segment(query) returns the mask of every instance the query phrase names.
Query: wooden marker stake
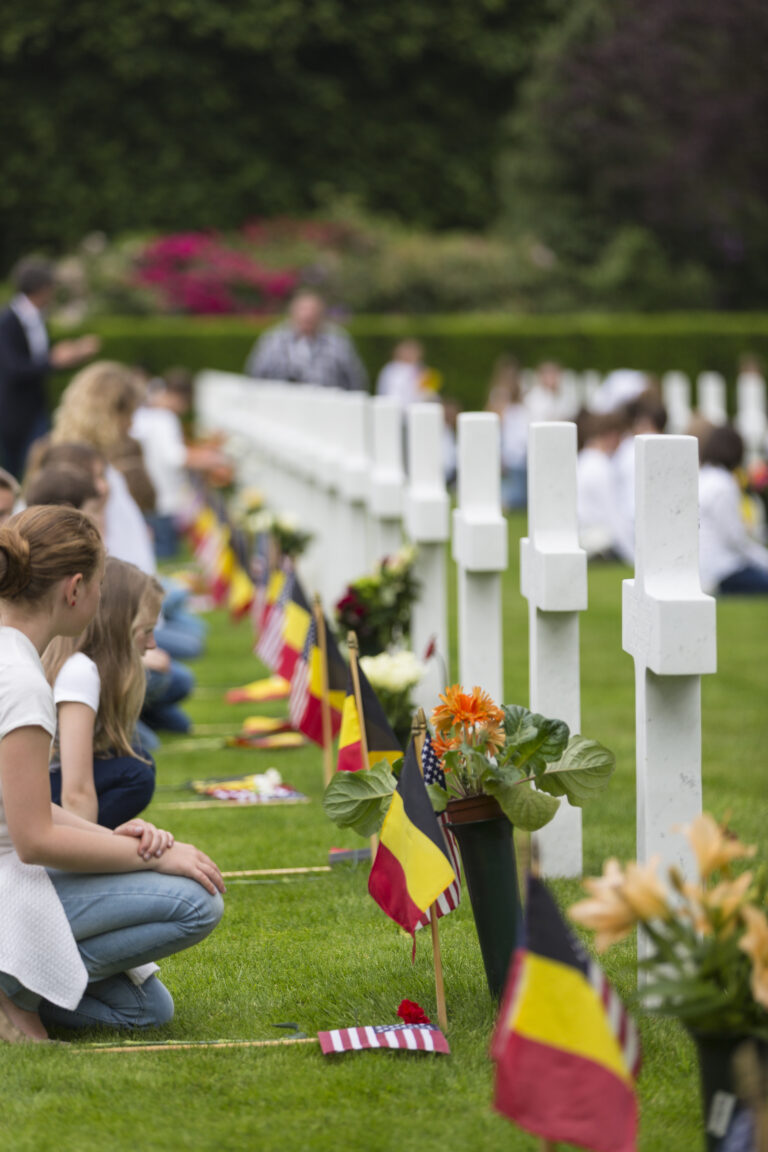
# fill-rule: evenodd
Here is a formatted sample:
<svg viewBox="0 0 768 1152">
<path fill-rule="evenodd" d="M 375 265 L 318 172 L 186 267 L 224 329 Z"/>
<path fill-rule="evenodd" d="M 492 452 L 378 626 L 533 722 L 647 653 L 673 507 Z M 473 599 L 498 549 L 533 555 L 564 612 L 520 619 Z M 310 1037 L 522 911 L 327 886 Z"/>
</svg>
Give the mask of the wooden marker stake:
<svg viewBox="0 0 768 1152">
<path fill-rule="evenodd" d="M 434 968 L 438 1023 L 441 1030 L 446 1031 L 448 1026 L 439 934 L 439 925 L 437 911 L 438 906 L 436 900 L 430 907 L 430 921 L 433 951 L 433 962 Z M 412 735 L 419 768 L 423 777 L 423 768 L 422 755 L 426 737 L 426 717 L 423 709 L 419 708 L 414 717 L 412 727 Z"/>
<path fill-rule="evenodd" d="M 355 631 L 349 631 L 347 638 L 350 669 L 356 706 L 359 722 L 361 738 L 361 753 L 364 768 L 370 769 L 370 763 L 360 685 L 358 662 L 358 656 L 359 650 L 357 637 Z M 373 865 L 378 848 L 379 838 L 374 833 L 370 838 L 371 861 Z"/>
<path fill-rule="evenodd" d="M 333 740 L 328 678 L 327 641 L 324 615 L 319 595 L 315 595 L 313 602 L 313 609 L 317 634 L 317 643 L 320 654 L 321 672 L 321 711 L 323 742 L 323 763 L 325 788 L 329 785 L 333 776 Z"/>
</svg>

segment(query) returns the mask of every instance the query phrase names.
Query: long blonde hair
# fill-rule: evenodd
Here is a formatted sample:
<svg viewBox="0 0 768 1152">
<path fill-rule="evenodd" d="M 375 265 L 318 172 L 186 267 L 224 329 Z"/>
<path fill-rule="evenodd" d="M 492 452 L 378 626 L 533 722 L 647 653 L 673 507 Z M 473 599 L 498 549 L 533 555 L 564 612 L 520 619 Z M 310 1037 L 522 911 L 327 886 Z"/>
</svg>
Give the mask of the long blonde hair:
<svg viewBox="0 0 768 1152">
<path fill-rule="evenodd" d="M 164 592 L 158 581 L 132 564 L 112 557 L 107 557 L 99 609 L 93 620 L 78 638 L 58 637 L 53 640 L 43 655 L 43 664 L 48 681 L 52 686 L 65 661 L 76 652 L 82 652 L 97 665 L 101 682 L 99 704 L 94 728 L 93 749 L 95 755 L 113 752 L 124 755 L 135 755 L 131 739 L 144 699 L 146 681 L 144 667 L 134 640 L 134 627 L 140 611 L 145 606 L 152 612 L 160 610 Z"/>
<path fill-rule="evenodd" d="M 68 441 L 83 441 L 100 450 L 108 457 L 125 434 L 125 428 L 119 417 L 132 415 L 141 402 L 141 391 L 137 376 L 130 368 L 117 362 L 97 361 L 84 368 L 74 376 L 64 391 L 54 416 L 51 444 L 58 444 Z"/>
</svg>

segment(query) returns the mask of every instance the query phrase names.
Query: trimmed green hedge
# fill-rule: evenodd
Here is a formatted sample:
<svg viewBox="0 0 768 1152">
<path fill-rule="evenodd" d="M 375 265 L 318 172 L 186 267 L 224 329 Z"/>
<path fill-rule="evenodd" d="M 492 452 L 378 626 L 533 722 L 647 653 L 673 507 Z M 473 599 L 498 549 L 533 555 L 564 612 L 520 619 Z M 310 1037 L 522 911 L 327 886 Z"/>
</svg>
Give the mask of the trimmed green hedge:
<svg viewBox="0 0 768 1152">
<path fill-rule="evenodd" d="M 687 373 L 693 380 L 704 370 L 720 371 L 732 387 L 737 373 L 739 357 L 747 351 L 768 359 L 768 314 L 688 314 L 640 315 L 577 314 L 553 316 L 515 316 L 477 315 L 410 317 L 359 316 L 347 324 L 373 381 L 397 340 L 413 335 L 424 342 L 428 363 L 444 375 L 444 394 L 455 396 L 468 408 L 482 407 L 495 358 L 509 352 L 527 366 L 551 358 L 574 370 L 594 369 L 603 372 L 619 367 L 639 368 L 659 374 L 674 369 Z M 155 317 L 147 318 L 102 318 L 88 326 L 102 336 L 104 357 L 145 365 L 154 372 L 176 363 L 197 371 L 206 367 L 239 372 L 254 341 L 269 321 L 228 318 Z M 51 398 L 54 403 L 66 380 L 59 375 L 51 383 Z"/>
</svg>

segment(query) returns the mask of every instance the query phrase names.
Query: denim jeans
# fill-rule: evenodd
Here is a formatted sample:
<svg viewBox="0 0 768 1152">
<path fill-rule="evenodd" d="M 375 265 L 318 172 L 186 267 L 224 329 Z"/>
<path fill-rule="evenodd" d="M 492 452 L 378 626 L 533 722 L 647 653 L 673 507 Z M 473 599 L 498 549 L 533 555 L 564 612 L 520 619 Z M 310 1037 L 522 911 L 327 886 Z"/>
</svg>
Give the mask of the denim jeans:
<svg viewBox="0 0 768 1152">
<path fill-rule="evenodd" d="M 224 910 L 221 894 L 211 895 L 193 879 L 150 872 L 94 875 L 48 870 L 63 906 L 90 979 L 81 1003 L 73 1012 L 48 1003 L 22 987 L 14 978 L 0 974 L 0 985 L 19 1006 L 30 1010 L 38 1008 L 44 1021 L 71 1028 L 105 1027 L 148 1027 L 167 1022 L 173 1014 L 172 1000 L 160 981 L 153 976 L 138 989 L 124 974 L 127 969 L 174 954 L 202 940 L 216 927 Z"/>
<path fill-rule="evenodd" d="M 749 565 L 731 574 L 721 581 L 718 590 L 721 594 L 746 595 L 768 595 L 768 570 Z"/>
<path fill-rule="evenodd" d="M 193 673 L 184 665 L 172 660 L 169 671 L 165 672 L 150 669 L 147 674 L 147 686 L 144 704 L 141 714 L 141 720 L 153 730 L 162 729 L 182 733 L 190 731 L 191 721 L 177 704 L 191 693 L 195 682 Z"/>
<path fill-rule="evenodd" d="M 113 828 L 136 817 L 150 804 L 155 788 L 155 765 L 151 758 L 144 760 L 136 756 L 124 755 L 93 759 L 93 774 L 98 803 L 97 823 L 106 827 Z M 52 802 L 61 805 L 62 772 L 58 766 L 50 771 Z"/>
</svg>

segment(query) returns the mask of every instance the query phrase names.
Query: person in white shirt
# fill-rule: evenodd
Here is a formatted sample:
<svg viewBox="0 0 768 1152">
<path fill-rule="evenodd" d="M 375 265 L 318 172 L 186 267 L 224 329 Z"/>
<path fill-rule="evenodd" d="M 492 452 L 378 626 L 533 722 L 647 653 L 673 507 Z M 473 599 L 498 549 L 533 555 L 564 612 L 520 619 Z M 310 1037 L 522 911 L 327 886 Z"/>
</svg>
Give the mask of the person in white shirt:
<svg viewBox="0 0 768 1152">
<path fill-rule="evenodd" d="M 16 515 L 0 527 L 0 926 L 0 1040 L 7 1042 L 46 1041 L 46 1023 L 75 1028 L 153 1026 L 169 1021 L 173 1012 L 172 997 L 157 978 L 155 961 L 203 939 L 217 924 L 223 912 L 221 874 L 214 862 L 194 846 L 175 842 L 170 834 L 138 819 L 110 831 L 50 803 L 49 750 L 57 726 L 54 699 L 41 664 L 41 655 L 55 636 L 78 636 L 98 610 L 105 549 L 95 524 L 79 510 L 60 506 L 34 506 Z"/>
<path fill-rule="evenodd" d="M 191 409 L 192 387 L 189 375 L 182 369 L 170 369 L 162 377 L 151 380 L 145 402 L 134 412 L 130 435 L 141 445 L 145 467 L 155 489 L 156 501 L 155 511 L 147 517 L 154 536 L 155 555 L 160 559 L 174 557 L 178 548 L 178 521 L 190 503 L 189 470 L 204 472 L 213 471 L 226 466 L 228 460 L 217 448 L 185 444 L 181 419 Z"/>
<path fill-rule="evenodd" d="M 558 364 L 548 361 L 540 364 L 536 370 L 536 378 L 534 384 L 525 394 L 523 400 L 528 411 L 531 422 L 540 422 L 572 420 L 575 416 L 571 400 L 563 391 L 561 385 L 561 370 Z"/>
<path fill-rule="evenodd" d="M 699 535 L 700 573 L 702 588 L 706 593 L 768 595 L 768 550 L 749 535 L 741 511 L 742 491 L 734 474 L 743 462 L 744 444 L 739 433 L 729 425 L 714 428 L 700 446 L 699 501 L 700 526 Z"/>
<path fill-rule="evenodd" d="M 51 766 L 51 789 L 53 802 L 97 824 L 114 828 L 139 815 L 150 803 L 155 787 L 155 765 L 150 755 L 137 743 L 136 726 L 145 695 L 146 681 L 141 657 L 147 649 L 155 647 L 153 632 L 164 596 L 162 585 L 132 565 L 109 556 L 106 561 L 99 611 L 79 638 L 55 638 L 44 654 L 43 665 L 54 692 L 58 718 L 56 753 Z"/>
<path fill-rule="evenodd" d="M 618 545 L 621 521 L 612 458 L 618 446 L 623 425 L 616 414 L 583 413 L 578 424 L 581 447 L 577 457 L 577 514 L 579 541 L 587 553 L 588 559 L 614 560 L 619 558 Z"/>
<path fill-rule="evenodd" d="M 108 459 L 128 434 L 142 395 L 136 374 L 127 366 L 115 362 L 99 361 L 80 371 L 67 385 L 55 414 L 51 440 L 54 445 L 70 441 L 83 441 L 99 450 Z M 152 730 L 160 727 L 182 732 L 188 731 L 191 724 L 178 703 L 191 693 L 194 686 L 193 672 L 177 661 L 199 655 L 204 645 L 203 629 L 195 626 L 194 635 L 183 618 L 175 628 L 174 621 L 182 612 L 174 591 L 172 604 L 157 636 L 159 648 L 146 652 L 145 663 L 149 674 L 143 719 Z M 108 462 L 105 474 L 109 492 L 105 509 L 105 543 L 109 554 L 134 564 L 149 575 L 156 575 L 157 567 L 150 530 L 121 473 Z M 151 735 L 145 732 L 145 740 L 151 741 Z"/>
<path fill-rule="evenodd" d="M 424 400 L 426 396 L 423 383 L 427 370 L 424 363 L 424 350 L 422 344 L 413 338 L 399 342 L 394 348 L 391 360 L 381 369 L 376 382 L 376 395 L 386 396 L 398 401 L 403 407 Z"/>
</svg>

